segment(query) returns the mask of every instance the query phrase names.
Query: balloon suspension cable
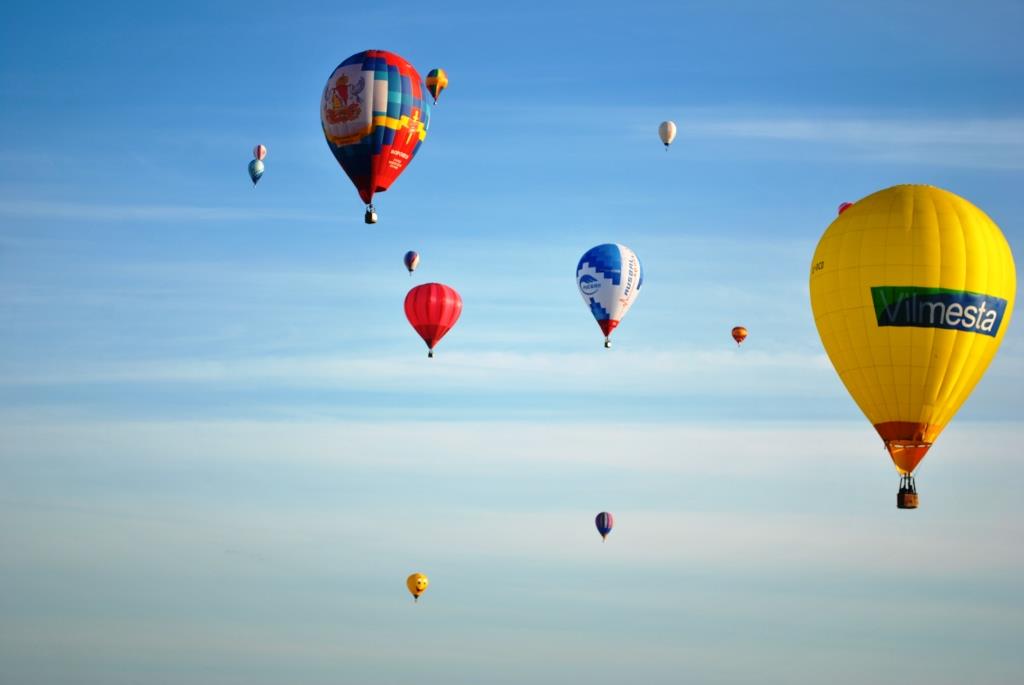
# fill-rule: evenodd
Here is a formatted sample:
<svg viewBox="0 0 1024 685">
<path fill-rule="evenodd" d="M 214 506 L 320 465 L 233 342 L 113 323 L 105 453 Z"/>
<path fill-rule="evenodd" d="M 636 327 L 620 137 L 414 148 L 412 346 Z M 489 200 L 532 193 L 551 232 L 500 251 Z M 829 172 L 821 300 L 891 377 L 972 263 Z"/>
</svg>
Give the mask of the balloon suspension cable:
<svg viewBox="0 0 1024 685">
<path fill-rule="evenodd" d="M 414 603 L 418 603 L 418 595 L 414 595 Z"/>
<path fill-rule="evenodd" d="M 665 151 L 668 152 L 669 148 L 669 144 L 667 143 L 665 143 L 664 146 Z"/>
</svg>

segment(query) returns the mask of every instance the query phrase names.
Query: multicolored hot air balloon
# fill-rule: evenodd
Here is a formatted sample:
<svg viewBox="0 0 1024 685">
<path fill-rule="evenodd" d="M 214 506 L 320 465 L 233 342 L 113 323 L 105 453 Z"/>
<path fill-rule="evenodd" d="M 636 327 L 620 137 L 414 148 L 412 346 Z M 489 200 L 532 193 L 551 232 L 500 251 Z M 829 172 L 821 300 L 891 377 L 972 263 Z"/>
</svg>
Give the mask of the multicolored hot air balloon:
<svg viewBox="0 0 1024 685">
<path fill-rule="evenodd" d="M 601 536 L 603 541 L 605 541 L 609 533 L 612 531 L 614 523 L 614 519 L 612 514 L 608 512 L 600 512 L 595 518 L 595 524 L 597 529 Z"/>
<path fill-rule="evenodd" d="M 664 144 L 666 152 L 676 136 L 677 130 L 676 124 L 671 121 L 664 121 L 659 126 L 658 132 L 660 140 Z"/>
<path fill-rule="evenodd" d="M 737 326 L 732 329 L 731 334 L 737 344 L 738 348 L 748 336 L 748 332 L 746 328 L 742 326 Z"/>
<path fill-rule="evenodd" d="M 254 186 L 255 186 L 262 176 L 264 172 L 264 163 L 256 158 L 250 161 L 248 168 L 248 172 Z"/>
<path fill-rule="evenodd" d="M 413 272 L 419 264 L 420 258 L 417 252 L 413 251 L 408 251 L 404 256 L 404 263 L 411 277 Z"/>
<path fill-rule="evenodd" d="M 840 215 L 849 208 L 853 206 L 853 202 L 842 202 L 838 207 L 838 214 Z"/>
<path fill-rule="evenodd" d="M 424 96 L 424 88 L 418 72 L 405 60 L 396 54 L 380 50 L 368 50 L 352 56 L 341 63 L 330 76 L 324 89 L 321 104 L 322 127 L 329 148 L 367 206 L 364 218 L 365 223 L 376 223 L 376 213 L 372 203 L 375 192 L 385 192 L 412 161 L 426 137 L 430 116 L 430 105 Z"/>
<path fill-rule="evenodd" d="M 581 258 L 577 266 L 576 279 L 582 296 L 605 336 L 605 348 L 611 348 L 610 335 L 630 309 L 643 284 L 643 274 L 641 264 L 635 253 L 627 247 L 619 244 L 602 244 L 588 250 Z"/>
<path fill-rule="evenodd" d="M 462 311 L 462 299 L 452 287 L 438 283 L 429 283 L 414 287 L 407 294 L 404 306 L 407 318 L 412 326 L 428 346 L 428 358 L 434 357 L 434 348 L 437 344 L 456 323 Z"/>
<path fill-rule="evenodd" d="M 414 573 L 407 577 L 406 586 L 414 598 L 414 602 L 418 602 L 418 598 L 424 593 L 429 585 L 429 580 L 426 575 L 419 573 Z"/>
<path fill-rule="evenodd" d="M 436 68 L 427 73 L 426 84 L 428 90 L 432 96 L 435 105 L 440 94 L 448 85 L 448 78 L 444 69 Z"/>
<path fill-rule="evenodd" d="M 256 160 L 263 161 L 265 158 L 267 153 L 267 149 L 263 144 L 259 144 L 254 147 L 253 151 L 253 155 Z"/>
<path fill-rule="evenodd" d="M 828 356 L 848 391 L 880 436 L 902 478 L 896 505 L 902 509 L 916 508 L 919 502 L 913 472 L 984 374 L 1006 332 L 1014 305 L 1016 277 L 1011 249 L 997 225 L 979 208 L 953 193 L 930 186 L 902 185 L 886 189 L 858 201 L 832 222 L 816 247 L 810 271 L 810 298 L 816 326 Z"/>
</svg>

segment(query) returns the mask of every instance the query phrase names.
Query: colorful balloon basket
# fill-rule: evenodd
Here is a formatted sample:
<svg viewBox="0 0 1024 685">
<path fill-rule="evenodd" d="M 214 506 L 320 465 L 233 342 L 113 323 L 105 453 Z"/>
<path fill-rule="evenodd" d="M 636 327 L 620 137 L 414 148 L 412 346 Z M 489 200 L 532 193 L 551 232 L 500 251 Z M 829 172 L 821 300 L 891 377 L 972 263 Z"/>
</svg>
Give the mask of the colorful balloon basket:
<svg viewBox="0 0 1024 685">
<path fill-rule="evenodd" d="M 919 498 L 913 476 L 908 474 L 901 476 L 900 485 L 897 497 L 897 505 L 898 509 L 917 509 L 919 505 Z"/>
</svg>

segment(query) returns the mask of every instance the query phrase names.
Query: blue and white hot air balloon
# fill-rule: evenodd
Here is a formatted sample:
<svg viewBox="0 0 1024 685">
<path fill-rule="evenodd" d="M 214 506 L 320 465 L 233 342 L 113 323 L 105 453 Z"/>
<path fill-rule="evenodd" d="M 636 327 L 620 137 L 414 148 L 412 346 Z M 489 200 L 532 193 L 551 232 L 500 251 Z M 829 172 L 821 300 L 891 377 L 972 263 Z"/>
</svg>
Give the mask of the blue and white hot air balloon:
<svg viewBox="0 0 1024 685">
<path fill-rule="evenodd" d="M 252 159 L 248 166 L 248 171 L 252 182 L 254 186 L 257 184 L 264 172 L 264 163 L 258 159 Z"/>
<path fill-rule="evenodd" d="M 610 336 L 635 301 L 643 282 L 642 267 L 636 254 L 626 246 L 618 244 L 602 244 L 588 250 L 579 261 L 576 276 L 578 286 L 582 296 L 605 336 L 605 348 L 611 348 Z"/>
</svg>

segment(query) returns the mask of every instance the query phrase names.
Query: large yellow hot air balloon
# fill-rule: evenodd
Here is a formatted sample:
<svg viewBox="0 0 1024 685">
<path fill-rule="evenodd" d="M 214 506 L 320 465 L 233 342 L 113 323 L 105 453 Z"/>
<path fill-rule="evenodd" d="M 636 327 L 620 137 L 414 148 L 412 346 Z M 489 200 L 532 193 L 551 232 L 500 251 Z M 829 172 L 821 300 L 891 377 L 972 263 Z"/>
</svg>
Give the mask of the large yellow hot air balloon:
<svg viewBox="0 0 1024 685">
<path fill-rule="evenodd" d="M 1009 246 L 997 225 L 981 210 L 955 194 L 931 186 L 900 185 L 874 193 L 849 207 L 826 230 L 815 251 L 810 274 L 810 299 L 817 329 L 830 360 L 855 401 L 879 433 L 901 477 L 898 508 L 916 508 L 918 503 L 913 471 L 979 381 L 997 351 L 1009 324 L 1015 297 L 1015 266 Z"/>
</svg>

